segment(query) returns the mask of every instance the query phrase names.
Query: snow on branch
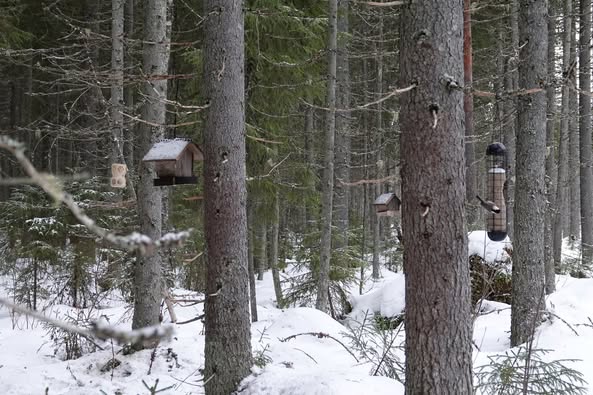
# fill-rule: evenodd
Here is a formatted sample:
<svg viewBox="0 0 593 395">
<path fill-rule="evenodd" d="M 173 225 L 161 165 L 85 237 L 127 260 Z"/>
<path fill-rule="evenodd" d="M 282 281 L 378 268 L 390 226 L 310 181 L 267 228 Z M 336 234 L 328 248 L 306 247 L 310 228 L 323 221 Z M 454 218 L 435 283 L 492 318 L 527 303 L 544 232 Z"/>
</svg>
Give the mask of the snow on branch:
<svg viewBox="0 0 593 395">
<path fill-rule="evenodd" d="M 173 326 L 169 325 L 162 325 L 143 328 L 136 330 L 122 330 L 108 324 L 107 320 L 103 316 L 93 322 L 89 328 L 82 328 L 54 318 L 14 303 L 4 298 L 0 298 L 0 304 L 16 312 L 27 315 L 68 332 L 77 334 L 89 338 L 94 338 L 102 340 L 114 339 L 121 344 L 128 343 L 132 344 L 145 341 L 156 341 L 169 340 L 173 334 Z"/>
<path fill-rule="evenodd" d="M 39 186 L 56 201 L 64 203 L 80 223 L 101 239 L 105 239 L 114 246 L 130 251 L 136 251 L 143 255 L 150 255 L 155 253 L 157 248 L 175 246 L 180 244 L 191 235 L 189 231 L 184 231 L 177 233 L 170 233 L 163 235 L 160 239 L 154 240 L 147 236 L 136 232 L 126 236 L 117 235 L 110 231 L 97 225 L 93 219 L 86 215 L 82 209 L 77 205 L 72 196 L 63 190 L 53 175 L 39 173 L 37 170 L 25 155 L 25 147 L 22 143 L 18 142 L 7 136 L 4 135 L 0 137 L 0 147 L 5 149 L 14 155 L 34 184 Z"/>
</svg>

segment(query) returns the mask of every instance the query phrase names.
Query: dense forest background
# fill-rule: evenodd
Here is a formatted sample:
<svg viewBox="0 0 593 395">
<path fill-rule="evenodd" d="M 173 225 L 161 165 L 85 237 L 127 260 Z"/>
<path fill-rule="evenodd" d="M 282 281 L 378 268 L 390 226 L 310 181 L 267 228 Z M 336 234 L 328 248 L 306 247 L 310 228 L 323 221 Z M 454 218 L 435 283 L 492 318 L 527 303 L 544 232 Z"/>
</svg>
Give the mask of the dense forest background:
<svg viewBox="0 0 593 395">
<path fill-rule="evenodd" d="M 241 64 L 236 65 L 235 46 L 210 20 L 227 10 L 199 0 L 94 0 L 72 1 L 0 0 L 0 133 L 24 144 L 32 164 L 60 189 L 66 190 L 98 225 L 121 236 L 139 229 L 156 240 L 162 235 L 192 229 L 183 245 L 168 245 L 152 257 L 99 240 L 67 207 L 59 205 L 38 186 L 29 182 L 20 162 L 8 152 L 0 151 L 0 274 L 10 277 L 13 300 L 35 310 L 47 299 L 81 309 L 99 305 L 106 291 L 118 292 L 135 307 L 133 328 L 158 324 L 160 299 L 170 302 L 169 288 L 180 287 L 214 296 L 222 288 L 207 279 L 208 256 L 207 234 L 217 228 L 204 197 L 218 193 L 213 186 L 223 174 L 209 165 L 218 154 L 226 164 L 229 141 L 219 140 L 225 119 L 236 142 L 236 122 L 244 122 L 246 183 L 247 258 L 252 320 L 257 321 L 255 283 L 271 270 L 277 306 L 314 306 L 340 320 L 352 311 L 348 291 L 357 285 L 361 294 L 365 279 L 379 280 L 381 264 L 396 272 L 405 269 L 401 217 L 376 216 L 373 202 L 382 194 L 391 191 L 402 198 L 402 184 L 411 197 L 410 179 L 430 183 L 439 168 L 464 166 L 464 210 L 451 214 L 465 232 L 485 229 L 487 213 L 475 195 L 488 196 L 487 175 L 492 163 L 485 150 L 494 141 L 506 145 L 505 226 L 522 275 L 513 272 L 513 294 L 520 306 L 523 295 L 528 319 L 517 314 L 513 326 L 512 345 L 526 342 L 540 298 L 521 291 L 542 280 L 547 295 L 555 290 L 555 274 L 590 277 L 593 246 L 593 147 L 591 136 L 591 0 L 539 1 L 530 6 L 517 0 L 464 1 L 464 24 L 440 33 L 457 37 L 464 27 L 463 80 L 444 74 L 442 85 L 464 96 L 463 131 L 436 148 L 402 139 L 402 123 L 410 129 L 410 102 L 400 94 L 425 88 L 411 76 L 407 45 L 413 38 L 419 46 L 434 39 L 422 29 L 409 38 L 415 23 L 404 2 L 330 1 L 300 0 L 247 0 L 243 3 L 244 29 Z M 156 141 L 177 138 L 189 139 L 204 149 L 207 164 L 195 163 L 198 184 L 153 187 L 154 174 L 141 160 Z M 225 102 L 234 90 L 217 87 L 228 68 L 244 75 L 244 103 Z M 243 201 L 241 188 L 222 192 L 216 213 Z M 126 189 L 111 188 L 113 163 L 128 165 Z M 442 103 L 427 106 L 435 132 L 450 114 Z M 426 217 L 431 206 L 447 208 L 442 197 L 421 204 Z M 433 163 L 432 173 L 406 168 L 405 164 Z M 280 278 L 289 263 L 302 270 L 298 276 Z M 563 240 L 571 246 L 574 256 L 562 259 Z M 231 118 L 233 106 L 243 107 L 245 117 Z M 541 20 L 547 21 L 547 31 L 529 30 Z M 464 153 L 460 156 L 455 143 L 464 135 Z M 241 238 L 242 215 L 237 214 L 237 238 Z M 72 358 L 85 352 L 80 344 L 72 352 Z M 409 227 L 409 235 L 431 238 Z M 427 132 L 418 124 L 418 137 Z M 538 118 L 546 125 L 537 130 Z M 423 68 L 431 59 L 418 61 Z"/>
</svg>

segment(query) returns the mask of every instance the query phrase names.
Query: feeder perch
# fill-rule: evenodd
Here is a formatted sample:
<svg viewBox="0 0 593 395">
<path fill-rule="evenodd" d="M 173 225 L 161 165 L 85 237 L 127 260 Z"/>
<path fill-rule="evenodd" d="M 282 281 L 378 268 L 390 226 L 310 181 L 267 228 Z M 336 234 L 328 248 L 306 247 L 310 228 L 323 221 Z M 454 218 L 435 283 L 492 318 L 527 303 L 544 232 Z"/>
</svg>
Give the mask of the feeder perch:
<svg viewBox="0 0 593 395">
<path fill-rule="evenodd" d="M 393 193 L 385 193 L 376 198 L 373 204 L 375 206 L 376 212 L 378 216 L 395 216 L 399 212 L 401 203 L 400 199 Z"/>
<path fill-rule="evenodd" d="M 490 212 L 487 216 L 487 231 L 489 239 L 493 241 L 501 241 L 505 239 L 507 235 L 507 229 L 506 208 L 504 194 L 504 187 L 506 180 L 506 147 L 501 143 L 496 142 L 489 145 L 486 151 L 489 166 L 487 176 L 487 189 L 486 198 L 494 203 L 500 209 L 499 213 Z"/>
<path fill-rule="evenodd" d="M 197 184 L 197 178 L 193 172 L 193 162 L 199 161 L 203 161 L 203 154 L 199 147 L 190 141 L 182 139 L 173 139 L 171 140 L 163 140 L 155 143 L 145 156 L 142 161 L 146 163 L 154 163 L 155 171 L 158 178 L 154 179 L 154 186 L 160 186 L 186 184 Z"/>
</svg>

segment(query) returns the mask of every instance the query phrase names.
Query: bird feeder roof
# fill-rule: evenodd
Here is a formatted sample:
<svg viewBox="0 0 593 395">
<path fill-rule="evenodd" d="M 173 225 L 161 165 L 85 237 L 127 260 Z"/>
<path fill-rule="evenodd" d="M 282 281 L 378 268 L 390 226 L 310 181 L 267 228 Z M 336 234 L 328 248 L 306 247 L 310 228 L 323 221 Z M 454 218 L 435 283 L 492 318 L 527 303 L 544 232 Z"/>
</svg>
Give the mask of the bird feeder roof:
<svg viewBox="0 0 593 395">
<path fill-rule="evenodd" d="M 395 197 L 399 203 L 399 199 L 396 197 L 395 193 L 385 193 L 377 197 L 373 204 L 376 205 L 388 205 Z"/>
<path fill-rule="evenodd" d="M 175 161 L 179 160 L 183 153 L 188 149 L 193 155 L 193 160 L 198 161 L 203 160 L 203 153 L 197 145 L 190 141 L 183 139 L 173 139 L 169 140 L 162 140 L 154 144 L 144 157 L 143 162 L 170 161 Z"/>
</svg>

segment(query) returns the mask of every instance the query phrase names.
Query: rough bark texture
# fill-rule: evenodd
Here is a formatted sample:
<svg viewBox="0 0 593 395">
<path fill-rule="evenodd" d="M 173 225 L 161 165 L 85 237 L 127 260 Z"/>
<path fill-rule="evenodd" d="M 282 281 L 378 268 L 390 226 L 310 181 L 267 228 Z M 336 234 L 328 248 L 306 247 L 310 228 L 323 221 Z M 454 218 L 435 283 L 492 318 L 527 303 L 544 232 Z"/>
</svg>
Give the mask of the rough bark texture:
<svg viewBox="0 0 593 395">
<path fill-rule="evenodd" d="M 335 176 L 333 209 L 334 213 L 333 220 L 337 231 L 333 238 L 333 250 L 339 250 L 348 246 L 349 213 L 349 202 L 350 198 L 349 187 L 341 183 L 350 181 L 350 120 L 351 114 L 348 110 L 335 113 Z M 337 24 L 338 32 L 336 68 L 337 75 L 336 88 L 336 108 L 341 109 L 350 108 L 350 79 L 348 42 L 349 24 L 349 0 L 340 0 L 338 4 L 338 17 Z"/>
<path fill-rule="evenodd" d="M 143 93 L 146 98 L 142 110 L 141 116 L 142 120 L 159 125 L 165 124 L 166 116 L 166 108 L 164 100 L 167 96 L 167 80 L 150 79 L 150 75 L 161 75 L 166 74 L 170 52 L 169 39 L 166 34 L 167 14 L 167 0 L 149 0 L 145 2 L 144 15 L 143 52 L 143 72 L 148 78 L 143 87 Z M 160 254 L 156 253 L 150 256 L 138 256 L 135 269 L 135 302 L 132 328 L 138 328 L 158 324 L 163 283 L 162 278 L 162 258 Z M 138 213 L 141 224 L 141 232 L 154 239 L 161 237 L 162 225 L 161 213 L 162 205 L 162 194 L 160 189 L 153 186 L 154 173 L 153 169 L 141 162 L 139 170 L 138 200 Z M 163 137 L 164 128 L 152 126 L 142 122 L 139 126 L 140 133 L 139 140 L 139 149 L 141 157 L 146 154 L 155 141 Z"/>
<path fill-rule="evenodd" d="M 204 11 L 208 16 L 205 21 L 204 52 L 204 73 L 205 95 L 210 104 L 206 117 L 204 132 L 204 166 L 205 230 L 208 255 L 205 312 L 205 389 L 207 395 L 229 394 L 236 390 L 241 380 L 249 374 L 252 363 L 250 325 L 247 242 L 246 199 L 244 69 L 244 20 L 242 3 L 231 0 L 205 0 Z"/>
<path fill-rule="evenodd" d="M 591 96 L 584 94 L 579 94 L 579 101 L 580 173 L 580 190 L 581 224 L 582 262 L 583 266 L 589 266 L 593 257 L 593 154 L 591 130 Z M 591 41 L 591 0 L 580 0 L 579 67 L 579 89 L 585 92 L 591 92 L 591 69 L 590 65 L 591 57 L 590 49 Z"/>
<path fill-rule="evenodd" d="M 544 175 L 545 164 L 546 104 L 546 92 L 540 92 L 519 97 L 518 104 L 519 132 L 517 136 L 517 179 L 515 197 L 515 238 L 513 246 L 512 298 L 511 345 L 516 346 L 529 340 L 543 307 L 544 267 L 544 218 L 546 214 Z M 523 46 L 519 53 L 519 89 L 542 88 L 547 78 L 547 0 L 520 0 L 519 5 L 519 39 Z"/>
<path fill-rule="evenodd" d="M 465 125 L 465 152 L 466 180 L 467 220 L 471 230 L 477 219 L 477 209 L 479 206 L 475 204 L 475 199 L 477 188 L 477 165 L 474 163 L 475 159 L 473 113 L 474 108 L 473 95 L 470 90 L 466 90 L 464 97 Z M 472 54 L 471 15 L 470 6 L 472 0 L 464 0 L 464 47 L 464 83 L 465 87 L 471 87 L 473 82 L 473 58 Z"/>
<path fill-rule="evenodd" d="M 554 214 L 553 244 L 554 256 L 554 267 L 559 267 L 561 263 L 562 239 L 568 227 L 569 211 L 568 196 L 569 192 L 568 183 L 568 168 L 569 122 L 570 112 L 569 103 L 570 93 L 569 78 L 574 69 L 571 65 L 571 54 L 570 49 L 571 45 L 572 23 L 572 0 L 564 0 L 563 39 L 563 55 L 562 60 L 563 78 L 566 82 L 562 87 L 562 96 L 558 164 L 557 188 L 556 193 L 556 210 Z"/>
<path fill-rule="evenodd" d="M 331 256 L 332 217 L 333 203 L 334 171 L 335 122 L 336 95 L 337 43 L 337 0 L 329 0 L 328 55 L 327 107 L 328 107 L 326 124 L 325 141 L 325 156 L 322 191 L 321 228 L 320 259 L 320 265 L 318 277 L 318 286 L 316 304 L 316 308 L 324 312 L 328 311 L 329 275 Z"/>
<path fill-rule="evenodd" d="M 464 116 L 462 83 L 463 79 L 463 0 L 417 0 L 403 7 L 401 19 L 401 86 L 418 83 L 415 89 L 401 96 L 401 111 L 400 115 L 401 135 L 404 260 L 404 269 L 406 277 L 406 372 L 405 385 L 407 394 L 472 394 L 471 325 L 470 287 L 465 216 Z"/>
<path fill-rule="evenodd" d="M 556 180 L 557 174 L 555 147 L 556 104 L 555 101 L 555 88 L 551 83 L 546 89 L 547 111 L 546 140 L 546 161 L 545 168 L 546 204 L 545 228 L 544 233 L 545 259 L 544 263 L 545 267 L 545 288 L 546 294 L 550 294 L 555 291 L 554 245 L 553 242 L 553 221 L 556 210 L 556 190 L 557 184 Z M 556 22 L 553 5 L 549 3 L 548 10 L 548 70 L 555 70 L 555 36 Z"/>
</svg>

